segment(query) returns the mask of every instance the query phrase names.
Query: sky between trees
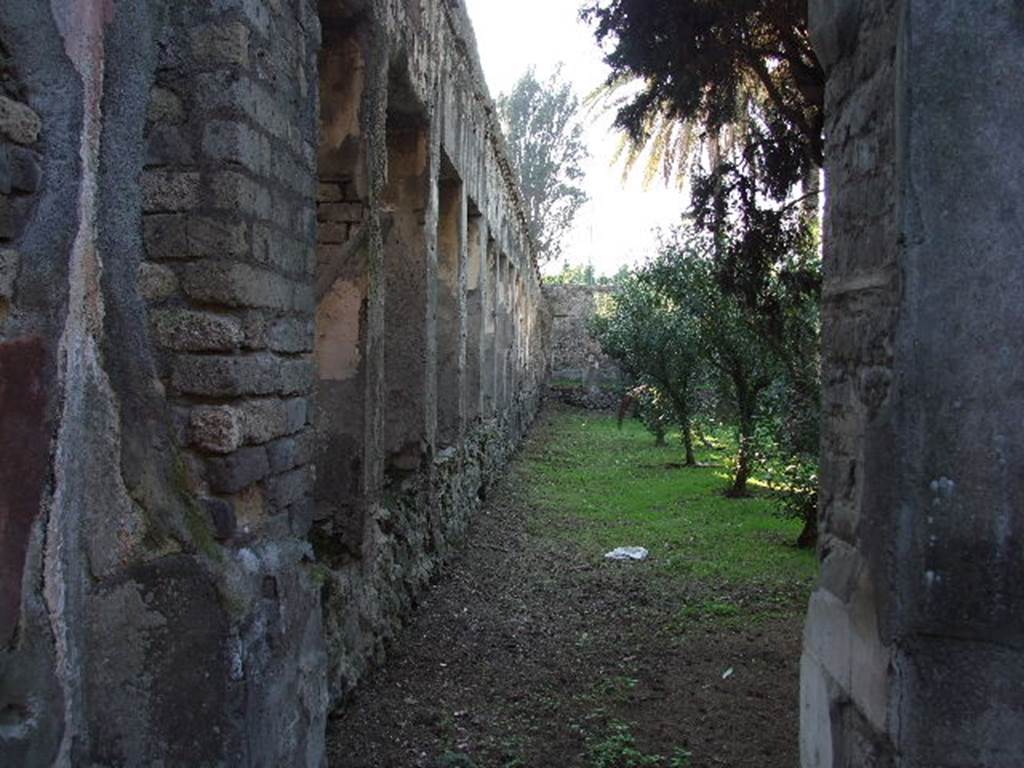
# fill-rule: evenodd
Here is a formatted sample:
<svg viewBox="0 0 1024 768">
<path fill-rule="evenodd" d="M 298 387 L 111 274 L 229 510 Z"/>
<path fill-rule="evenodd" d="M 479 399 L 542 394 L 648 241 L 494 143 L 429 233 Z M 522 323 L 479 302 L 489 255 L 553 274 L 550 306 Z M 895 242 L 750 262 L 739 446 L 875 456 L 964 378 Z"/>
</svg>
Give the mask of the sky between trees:
<svg viewBox="0 0 1024 768">
<path fill-rule="evenodd" d="M 621 167 L 611 165 L 620 139 L 610 130 L 612 115 L 595 112 L 587 116 L 585 137 L 591 156 L 584 168 L 586 175 L 583 185 L 591 199 L 581 210 L 566 244 L 563 261 L 546 266 L 545 272 L 559 272 L 565 260 L 576 266 L 592 262 L 598 274 L 613 274 L 624 264 L 630 264 L 655 250 L 654 227 L 675 225 L 688 203 L 682 194 L 657 182 L 645 191 L 638 173 L 623 185 Z M 590 28 L 578 19 L 579 0 L 465 0 L 475 30 L 480 56 L 492 97 L 510 90 L 518 78 L 532 65 L 542 80 L 561 63 L 564 78 L 572 82 L 581 100 L 605 80 L 608 73 Z"/>
</svg>

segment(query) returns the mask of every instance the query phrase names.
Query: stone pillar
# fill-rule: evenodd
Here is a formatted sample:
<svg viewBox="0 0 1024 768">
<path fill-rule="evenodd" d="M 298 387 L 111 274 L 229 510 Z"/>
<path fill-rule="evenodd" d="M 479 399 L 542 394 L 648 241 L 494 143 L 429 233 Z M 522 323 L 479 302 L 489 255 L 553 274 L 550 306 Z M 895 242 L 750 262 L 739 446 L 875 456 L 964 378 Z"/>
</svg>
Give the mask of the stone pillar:
<svg viewBox="0 0 1024 768">
<path fill-rule="evenodd" d="M 988 0 L 966 3 L 955 0 L 811 0 L 810 19 L 817 52 L 829 73 L 824 318 L 824 409 L 821 496 L 821 578 L 810 603 L 802 663 L 801 755 L 804 768 L 851 766 L 1019 766 L 1024 752 L 1024 548 L 1024 480 L 1018 471 L 1024 458 L 1024 351 L 1019 328 L 1023 294 L 1024 158 L 1024 17 L 1017 2 Z"/>
<path fill-rule="evenodd" d="M 388 181 L 385 197 L 386 204 L 393 209 L 391 226 L 385 238 L 386 295 L 385 300 L 385 373 L 387 396 L 385 416 L 385 441 L 389 469 L 403 472 L 417 469 L 433 449 L 436 419 L 434 387 L 436 341 L 434 335 L 435 304 L 433 286 L 436 271 L 437 171 L 431 130 L 423 123 L 407 116 L 388 118 Z"/>
<path fill-rule="evenodd" d="M 497 382 L 497 322 L 499 277 L 497 248 L 494 240 L 488 236 L 486 243 L 486 260 L 483 275 L 484 280 L 482 350 L 481 372 L 482 404 L 484 418 L 494 417 L 496 410 Z"/>
<path fill-rule="evenodd" d="M 467 209 L 464 185 L 453 172 L 439 183 L 439 208 L 436 330 L 437 334 L 437 438 L 439 446 L 450 446 L 457 443 L 464 430 L 465 415 L 462 404 L 466 355 L 466 309 Z"/>
<path fill-rule="evenodd" d="M 496 330 L 496 409 L 499 416 L 504 416 L 509 405 L 509 354 L 511 338 L 511 324 L 510 305 L 511 299 L 509 258 L 499 250 L 497 267 Z"/>
<path fill-rule="evenodd" d="M 481 415 L 483 394 L 482 385 L 483 375 L 482 366 L 484 358 L 483 348 L 484 338 L 484 270 L 483 256 L 486 252 L 487 226 L 479 211 L 474 211 L 468 220 L 467 227 L 466 313 L 466 371 L 463 406 L 467 423 L 474 423 Z"/>
</svg>

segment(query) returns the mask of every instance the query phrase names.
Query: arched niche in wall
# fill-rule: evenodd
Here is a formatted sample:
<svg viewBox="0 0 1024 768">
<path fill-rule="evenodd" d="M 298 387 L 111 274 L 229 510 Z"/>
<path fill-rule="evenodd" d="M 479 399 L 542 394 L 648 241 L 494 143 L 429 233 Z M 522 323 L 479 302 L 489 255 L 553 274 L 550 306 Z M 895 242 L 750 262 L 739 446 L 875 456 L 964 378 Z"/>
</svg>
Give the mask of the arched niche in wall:
<svg viewBox="0 0 1024 768">
<path fill-rule="evenodd" d="M 344 14 L 334 5 L 334 13 L 324 13 L 323 43 L 320 56 L 320 139 L 318 153 L 316 308 L 315 360 L 316 364 L 315 423 L 317 472 L 315 488 L 319 541 L 331 540 L 334 553 L 358 557 L 361 547 L 367 476 L 368 301 L 371 285 L 367 146 L 363 109 L 366 86 L 366 66 L 358 19 Z"/>
</svg>

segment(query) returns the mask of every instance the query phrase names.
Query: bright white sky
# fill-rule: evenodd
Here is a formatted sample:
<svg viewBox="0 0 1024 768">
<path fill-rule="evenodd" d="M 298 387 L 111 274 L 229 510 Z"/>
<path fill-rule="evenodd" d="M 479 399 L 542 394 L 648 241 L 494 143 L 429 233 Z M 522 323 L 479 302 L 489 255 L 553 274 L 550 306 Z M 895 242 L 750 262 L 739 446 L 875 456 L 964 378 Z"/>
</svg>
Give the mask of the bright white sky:
<svg viewBox="0 0 1024 768">
<path fill-rule="evenodd" d="M 608 71 L 589 27 L 577 19 L 581 0 L 465 0 L 476 34 L 480 56 L 492 97 L 508 91 L 530 66 L 535 66 L 539 80 L 548 76 L 559 63 L 563 63 L 563 76 L 572 82 L 581 100 L 606 78 Z M 587 117 L 586 141 L 592 157 L 586 165 L 584 185 L 591 199 L 581 211 L 565 246 L 563 260 L 575 264 L 593 264 L 598 274 L 614 274 L 622 264 L 630 264 L 649 253 L 655 241 L 653 228 L 677 223 L 688 202 L 681 193 L 658 181 L 644 191 L 639 170 L 623 185 L 621 167 L 611 165 L 619 140 L 610 130 L 612 116 L 595 113 Z M 544 272 L 560 272 L 561 263 L 547 267 Z"/>
</svg>

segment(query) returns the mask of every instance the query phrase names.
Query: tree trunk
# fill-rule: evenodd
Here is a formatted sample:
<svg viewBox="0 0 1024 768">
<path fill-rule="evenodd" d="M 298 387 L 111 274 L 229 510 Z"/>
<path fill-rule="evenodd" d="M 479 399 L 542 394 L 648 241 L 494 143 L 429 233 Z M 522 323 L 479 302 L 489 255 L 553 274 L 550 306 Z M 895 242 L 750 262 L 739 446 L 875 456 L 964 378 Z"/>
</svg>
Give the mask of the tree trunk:
<svg viewBox="0 0 1024 768">
<path fill-rule="evenodd" d="M 737 462 L 736 472 L 731 486 L 726 495 L 730 497 L 744 497 L 748 495 L 747 488 L 747 482 L 751 474 L 751 459 L 750 455 L 751 443 L 751 439 L 741 434 Z"/>
<path fill-rule="evenodd" d="M 656 442 L 655 445 L 658 447 L 662 447 L 666 445 L 666 437 L 664 428 L 659 424 L 657 424 L 654 429 Z"/>
<path fill-rule="evenodd" d="M 744 381 L 737 379 L 739 415 L 739 445 L 736 471 L 732 485 L 727 495 L 731 497 L 742 497 L 747 496 L 747 482 L 752 472 L 752 453 L 754 440 L 754 398 L 747 389 Z"/>
<path fill-rule="evenodd" d="M 812 548 L 817 545 L 818 531 L 818 521 L 817 510 L 816 508 L 805 513 L 804 527 L 799 536 L 797 542 L 799 549 Z"/>
<path fill-rule="evenodd" d="M 693 448 L 693 441 L 692 426 L 688 417 L 683 426 L 682 435 L 685 451 L 685 466 L 689 467 L 693 467 L 697 466 Z"/>
<path fill-rule="evenodd" d="M 685 453 L 685 467 L 693 467 L 697 465 L 693 448 L 693 430 L 689 404 L 685 395 L 672 388 L 670 392 L 671 401 L 680 427 Z M 684 394 L 689 390 L 683 389 Z"/>
</svg>

